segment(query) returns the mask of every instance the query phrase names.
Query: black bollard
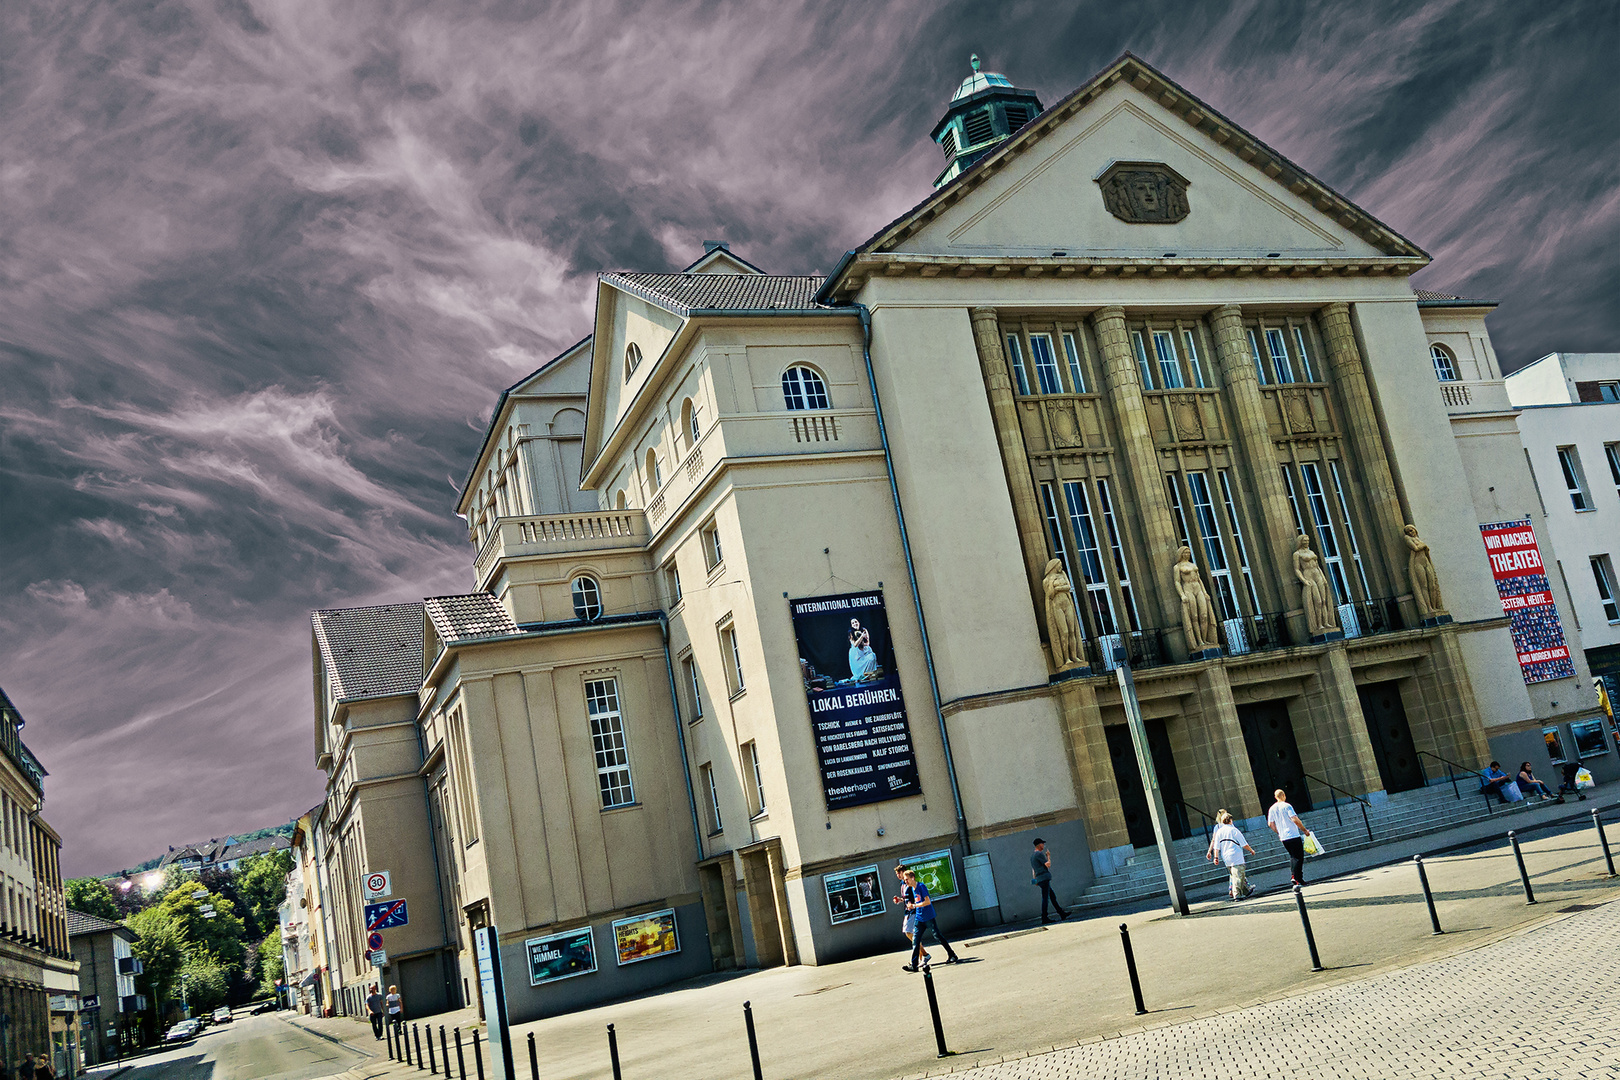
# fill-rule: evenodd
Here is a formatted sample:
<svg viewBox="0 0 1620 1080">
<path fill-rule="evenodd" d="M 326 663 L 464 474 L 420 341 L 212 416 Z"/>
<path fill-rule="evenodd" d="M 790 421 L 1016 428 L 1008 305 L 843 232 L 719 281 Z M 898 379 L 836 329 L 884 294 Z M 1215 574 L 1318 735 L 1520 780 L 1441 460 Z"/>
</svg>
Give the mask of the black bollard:
<svg viewBox="0 0 1620 1080">
<path fill-rule="evenodd" d="M 385 1038 L 385 1045 L 387 1050 L 387 1054 L 390 1060 L 395 1059 L 395 1051 L 393 1039 L 393 1025 L 385 1020 L 384 1026 Z"/>
<path fill-rule="evenodd" d="M 472 1047 L 474 1052 L 476 1075 L 479 1080 L 484 1080 L 484 1073 L 482 1053 L 477 1030 L 472 1030 L 471 1035 Z"/>
<path fill-rule="evenodd" d="M 416 1067 L 419 1071 L 425 1068 L 422 1052 L 420 1037 L 420 1025 L 412 1024 L 412 1032 L 415 1044 Z M 431 1047 L 431 1037 L 429 1041 Z"/>
<path fill-rule="evenodd" d="M 1519 842 L 1514 831 L 1510 830 L 1507 835 L 1511 845 L 1528 903 L 1532 905 L 1537 903 L 1532 888 L 1529 876 L 1527 872 Z"/>
<path fill-rule="evenodd" d="M 947 1048 L 938 1007 L 936 994 L 930 968 L 925 966 L 922 970 L 936 1041 L 938 1057 L 950 1056 L 950 1052 Z"/>
<path fill-rule="evenodd" d="M 1593 809 L 1591 814 L 1597 833 L 1606 864 L 1608 876 L 1612 877 L 1616 876 L 1614 860 L 1609 847 L 1599 810 Z"/>
<path fill-rule="evenodd" d="M 1440 924 L 1422 856 L 1417 854 L 1414 858 L 1432 926 L 1434 935 L 1440 935 L 1444 933 Z"/>
<path fill-rule="evenodd" d="M 440 1029 L 440 1055 L 443 1063 L 444 1075 L 447 1079 L 451 1076 L 450 1056 L 445 1026 L 441 1024 Z"/>
<path fill-rule="evenodd" d="M 1309 950 L 1313 971 L 1323 971 L 1309 918 L 1301 886 L 1295 883 L 1293 890 Z"/>
<path fill-rule="evenodd" d="M 1124 952 L 1125 960 L 1135 1003 L 1136 1015 L 1143 1015 L 1147 1013 L 1145 1006 L 1127 925 L 1123 923 L 1119 927 Z"/>
<path fill-rule="evenodd" d="M 459 1026 L 455 1031 L 454 1041 L 455 1041 L 456 1054 L 459 1076 L 459 1080 L 467 1080 L 467 1073 L 465 1067 L 462 1038 L 461 1032 Z"/>
<path fill-rule="evenodd" d="M 411 1046 L 408 1032 L 402 1022 L 400 1022 L 397 1034 L 398 1040 L 404 1044 L 404 1059 L 408 1065 L 414 1064 L 411 1057 Z"/>
<path fill-rule="evenodd" d="M 745 1000 L 743 1008 L 745 1023 L 748 1039 L 754 1080 L 763 1080 L 755 1027 L 751 1009 L 751 1002 Z"/>
<path fill-rule="evenodd" d="M 428 1070 L 431 1075 L 437 1075 L 437 1069 L 431 1025 L 429 1025 L 428 1030 L 427 1048 L 428 1052 Z"/>
<path fill-rule="evenodd" d="M 613 1080 L 622 1080 L 622 1075 L 617 1045 L 616 1035 L 614 1025 L 610 1023 L 607 1027 L 607 1032 Z"/>
<path fill-rule="evenodd" d="M 531 1066 L 531 1080 L 539 1080 L 535 1037 L 533 1032 L 529 1032 L 527 1038 L 527 1043 L 530 1066 Z"/>
</svg>

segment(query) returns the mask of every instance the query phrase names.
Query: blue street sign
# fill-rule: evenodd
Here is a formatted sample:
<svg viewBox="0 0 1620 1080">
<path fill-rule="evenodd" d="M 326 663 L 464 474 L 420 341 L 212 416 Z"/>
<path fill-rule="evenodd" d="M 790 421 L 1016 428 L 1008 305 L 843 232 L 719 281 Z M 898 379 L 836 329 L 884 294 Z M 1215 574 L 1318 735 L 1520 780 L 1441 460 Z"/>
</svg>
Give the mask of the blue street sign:
<svg viewBox="0 0 1620 1080">
<path fill-rule="evenodd" d="M 407 907 L 404 899 L 387 900 L 365 906 L 364 914 L 367 931 L 375 931 L 387 928 L 406 925 L 408 921 Z"/>
</svg>

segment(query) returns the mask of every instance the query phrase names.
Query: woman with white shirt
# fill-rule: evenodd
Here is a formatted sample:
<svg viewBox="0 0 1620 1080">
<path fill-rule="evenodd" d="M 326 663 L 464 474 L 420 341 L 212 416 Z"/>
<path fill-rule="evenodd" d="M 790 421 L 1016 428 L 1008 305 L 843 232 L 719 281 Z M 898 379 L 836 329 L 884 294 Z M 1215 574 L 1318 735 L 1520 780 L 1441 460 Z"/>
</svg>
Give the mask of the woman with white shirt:
<svg viewBox="0 0 1620 1080">
<path fill-rule="evenodd" d="M 1241 900 L 1254 893 L 1254 887 L 1247 882 L 1245 852 L 1255 853 L 1240 830 L 1235 827 L 1232 814 L 1224 809 L 1216 813 L 1217 826 L 1213 832 L 1207 855 L 1212 862 L 1222 862 L 1228 867 L 1230 876 L 1229 895 L 1233 901 Z"/>
<path fill-rule="evenodd" d="M 1292 806 L 1287 802 L 1286 791 L 1277 788 L 1274 793 L 1276 801 L 1267 813 L 1268 827 L 1272 829 L 1287 850 L 1290 858 L 1292 884 L 1303 885 L 1304 845 L 1303 836 L 1311 835 L 1311 830 L 1305 827 Z"/>
</svg>

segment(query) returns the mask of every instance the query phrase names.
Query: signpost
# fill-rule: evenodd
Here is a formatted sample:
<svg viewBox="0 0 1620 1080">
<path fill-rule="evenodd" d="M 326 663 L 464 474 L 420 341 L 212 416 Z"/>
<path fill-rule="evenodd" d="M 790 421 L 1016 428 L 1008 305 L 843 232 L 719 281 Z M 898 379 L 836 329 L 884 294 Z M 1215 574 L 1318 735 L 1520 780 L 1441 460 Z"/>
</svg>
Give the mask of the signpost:
<svg viewBox="0 0 1620 1080">
<path fill-rule="evenodd" d="M 370 902 L 386 898 L 391 896 L 391 875 L 389 871 L 376 871 L 362 875 L 362 883 L 363 897 L 366 902 Z"/>
<path fill-rule="evenodd" d="M 387 963 L 387 955 L 385 950 L 381 949 L 376 949 L 370 952 L 370 961 L 373 966 L 379 969 L 385 968 Z"/>
<path fill-rule="evenodd" d="M 493 925 L 475 929 L 475 950 L 480 989 L 488 1031 L 488 1040 L 491 1050 L 491 1063 L 494 1073 L 493 1080 L 514 1080 L 513 1058 L 499 952 L 497 929 Z"/>
<path fill-rule="evenodd" d="M 375 931 L 409 924 L 406 899 L 384 901 L 366 905 L 364 911 L 366 931 Z"/>
<path fill-rule="evenodd" d="M 1144 788 L 1148 796 L 1148 808 L 1159 850 L 1173 910 L 1182 916 L 1189 913 L 1188 903 L 1174 855 L 1163 798 L 1130 668 L 1127 651 L 1121 649 L 1115 654 L 1118 662 L 1115 672 Z"/>
<path fill-rule="evenodd" d="M 372 931 L 368 934 L 367 941 L 367 947 L 369 951 L 375 951 L 383 948 L 383 939 L 381 933 L 376 931 Z"/>
</svg>

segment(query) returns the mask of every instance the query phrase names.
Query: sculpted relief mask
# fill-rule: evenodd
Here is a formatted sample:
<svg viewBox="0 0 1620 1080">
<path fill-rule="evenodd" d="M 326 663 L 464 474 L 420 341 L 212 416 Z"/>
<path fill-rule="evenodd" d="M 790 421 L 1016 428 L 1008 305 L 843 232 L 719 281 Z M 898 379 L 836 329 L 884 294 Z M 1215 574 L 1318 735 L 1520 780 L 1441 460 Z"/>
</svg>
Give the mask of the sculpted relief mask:
<svg viewBox="0 0 1620 1080">
<path fill-rule="evenodd" d="M 1166 165 L 1152 162 L 1114 162 L 1097 178 L 1106 208 L 1120 220 L 1131 223 L 1177 223 L 1189 214 L 1187 195 L 1188 181 Z"/>
</svg>

